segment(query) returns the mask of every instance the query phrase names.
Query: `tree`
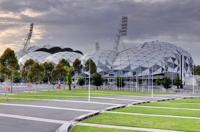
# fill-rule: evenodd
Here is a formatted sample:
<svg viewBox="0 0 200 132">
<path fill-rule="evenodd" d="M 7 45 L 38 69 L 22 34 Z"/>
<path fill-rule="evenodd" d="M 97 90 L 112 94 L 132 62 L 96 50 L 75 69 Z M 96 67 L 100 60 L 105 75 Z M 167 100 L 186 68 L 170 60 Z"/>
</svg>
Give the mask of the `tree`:
<svg viewBox="0 0 200 132">
<path fill-rule="evenodd" d="M 116 83 L 117 87 L 124 87 L 125 85 L 124 78 L 120 77 L 117 77 L 116 79 Z"/>
<path fill-rule="evenodd" d="M 92 59 L 88 59 L 85 64 L 85 70 L 89 72 L 90 69 L 90 74 L 96 73 L 97 72 L 97 68 L 95 63 Z M 89 65 L 90 63 L 90 67 Z"/>
<path fill-rule="evenodd" d="M 99 89 L 97 88 L 103 84 L 103 79 L 101 75 L 102 74 L 96 73 L 95 72 L 92 76 L 92 84 L 95 85 L 97 90 Z"/>
<path fill-rule="evenodd" d="M 28 81 L 28 70 L 29 72 L 32 66 L 35 62 L 34 60 L 30 59 L 28 60 L 24 63 L 24 64 L 21 72 L 23 80 Z"/>
<path fill-rule="evenodd" d="M 200 65 L 196 65 L 198 66 L 194 66 L 192 70 L 194 73 L 192 74 L 199 75 L 200 75 Z"/>
<path fill-rule="evenodd" d="M 9 48 L 7 48 L 4 52 L 0 58 L 0 61 L 1 65 L 7 67 L 5 68 L 9 68 L 17 70 L 19 69 L 18 61 L 16 55 L 15 57 L 15 52 Z"/>
<path fill-rule="evenodd" d="M 44 72 L 45 73 L 44 80 L 45 80 L 49 83 L 52 78 L 52 72 L 54 68 L 54 64 L 50 62 L 45 62 L 44 64 L 43 62 Z"/>
<path fill-rule="evenodd" d="M 65 66 L 68 66 L 69 68 L 70 64 L 67 60 L 63 59 L 61 60 L 60 60 L 58 64 Z"/>
<path fill-rule="evenodd" d="M 85 85 L 85 79 L 83 77 L 79 77 L 78 80 L 78 85 L 82 86 Z"/>
<path fill-rule="evenodd" d="M 174 81 L 174 83 L 177 87 L 179 89 L 180 88 L 182 84 L 182 80 L 180 78 L 178 74 L 177 77 Z"/>
<path fill-rule="evenodd" d="M 16 83 L 20 83 L 22 81 L 22 77 L 20 71 L 14 71 L 13 76 L 13 82 Z"/>
<path fill-rule="evenodd" d="M 66 76 L 66 70 L 64 68 L 63 64 L 57 64 L 55 68 L 53 69 L 52 74 L 52 79 L 55 81 L 61 80 L 64 81 Z"/>
<path fill-rule="evenodd" d="M 73 63 L 74 71 L 79 74 L 81 73 L 82 65 L 81 66 L 81 61 L 78 59 L 76 59 Z"/>
<path fill-rule="evenodd" d="M 44 67 L 38 63 L 34 63 L 31 67 L 29 72 L 28 73 L 28 78 L 30 82 L 35 83 L 39 83 L 43 80 L 45 75 L 44 72 Z"/>
<path fill-rule="evenodd" d="M 162 83 L 162 79 L 158 78 L 156 81 L 157 85 L 161 85 Z"/>
<path fill-rule="evenodd" d="M 165 89 L 167 89 L 171 88 L 171 86 L 172 82 L 170 78 L 166 77 L 164 77 L 162 81 L 162 84 Z"/>
<path fill-rule="evenodd" d="M 0 69 L 2 75 L 3 74 L 6 78 L 10 80 L 11 84 L 11 93 L 12 91 L 13 75 L 15 72 L 19 70 L 19 67 L 17 58 L 14 51 L 12 49 L 8 48 L 7 48 L 1 56 L 0 59 L 1 71 Z"/>
<path fill-rule="evenodd" d="M 74 72 L 74 68 L 70 66 L 71 67 L 65 66 L 66 74 L 66 80 L 68 84 L 69 88 L 69 90 L 71 90 L 71 86 L 73 79 Z"/>
</svg>

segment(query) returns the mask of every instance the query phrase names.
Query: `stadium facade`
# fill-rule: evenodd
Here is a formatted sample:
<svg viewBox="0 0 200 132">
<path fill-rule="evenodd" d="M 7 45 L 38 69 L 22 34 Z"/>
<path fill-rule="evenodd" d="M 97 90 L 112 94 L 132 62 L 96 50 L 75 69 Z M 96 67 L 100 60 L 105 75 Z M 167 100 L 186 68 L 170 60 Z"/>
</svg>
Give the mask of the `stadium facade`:
<svg viewBox="0 0 200 132">
<path fill-rule="evenodd" d="M 91 57 L 96 63 L 98 68 L 98 72 L 102 73 L 105 77 L 109 78 L 112 83 L 113 78 L 120 77 L 130 79 L 134 79 L 147 80 L 152 78 L 156 79 L 160 78 L 161 79 L 166 76 L 174 80 L 178 75 L 184 82 L 184 79 L 191 76 L 192 74 L 193 60 L 190 54 L 186 51 L 181 48 L 174 45 L 166 42 L 153 41 L 151 42 L 146 42 L 142 44 L 126 49 L 120 51 L 112 50 L 100 50 L 91 55 Z"/>
<path fill-rule="evenodd" d="M 97 67 L 97 71 L 100 73 L 111 82 L 117 77 L 122 77 L 128 80 L 134 79 L 133 80 L 139 79 L 140 80 L 148 80 L 154 78 L 154 79 L 161 78 L 167 76 L 174 80 L 178 75 L 184 81 L 185 78 L 191 76 L 192 74 L 193 60 L 191 56 L 188 52 L 183 49 L 172 44 L 165 42 L 153 41 L 151 42 L 146 42 L 142 44 L 125 49 L 121 50 L 99 50 L 92 54 L 86 56 L 80 51 L 69 48 L 53 47 L 48 46 L 40 47 L 30 47 L 28 53 L 19 58 L 20 65 L 23 65 L 28 59 L 32 59 L 37 62 L 42 63 L 47 62 L 51 62 L 56 64 L 62 59 L 66 59 L 72 64 L 75 59 L 81 59 L 83 64 L 89 57 L 96 63 Z"/>
</svg>

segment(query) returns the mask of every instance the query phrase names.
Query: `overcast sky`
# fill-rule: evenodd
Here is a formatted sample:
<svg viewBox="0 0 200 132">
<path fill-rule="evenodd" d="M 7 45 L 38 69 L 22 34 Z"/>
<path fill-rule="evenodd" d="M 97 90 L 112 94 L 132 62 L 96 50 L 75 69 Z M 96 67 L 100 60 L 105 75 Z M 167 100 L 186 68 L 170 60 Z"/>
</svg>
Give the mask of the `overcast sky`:
<svg viewBox="0 0 200 132">
<path fill-rule="evenodd" d="M 126 46 L 129 47 L 138 43 L 142 43 L 148 41 L 158 40 L 173 43 L 183 48 L 191 53 L 194 59 L 196 64 L 200 64 L 200 0 L 0 0 L 0 52 L 2 53 L 5 48 L 10 47 L 16 50 L 22 48 L 24 39 L 28 32 L 30 22 L 34 22 L 35 25 L 31 42 L 32 45 L 65 45 L 74 49 L 81 50 L 88 53 L 95 49 L 95 42 L 99 42 L 102 49 L 108 48 L 112 48 L 114 43 L 115 35 L 119 27 L 121 16 L 124 15 L 129 17 L 128 32 L 128 36 L 125 38 Z"/>
</svg>

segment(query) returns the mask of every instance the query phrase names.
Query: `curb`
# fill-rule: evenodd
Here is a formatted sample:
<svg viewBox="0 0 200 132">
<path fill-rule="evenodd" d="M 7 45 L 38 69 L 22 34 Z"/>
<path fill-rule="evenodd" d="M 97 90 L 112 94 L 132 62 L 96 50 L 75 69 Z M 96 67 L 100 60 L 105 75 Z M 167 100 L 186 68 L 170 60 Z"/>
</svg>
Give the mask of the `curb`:
<svg viewBox="0 0 200 132">
<path fill-rule="evenodd" d="M 194 97 L 190 96 L 192 97 L 183 97 L 179 98 L 173 97 L 171 98 L 159 99 L 155 101 L 144 101 L 127 104 L 122 105 L 114 106 L 109 107 L 103 110 L 90 113 L 83 115 L 80 116 L 76 118 L 72 121 L 69 122 L 65 121 L 67 122 L 63 124 L 54 132 L 71 132 L 71 129 L 74 124 L 76 124 L 76 123 L 91 117 L 104 113 L 106 111 L 110 111 L 121 108 L 124 108 L 131 105 L 136 105 L 148 103 L 159 102 L 172 100 L 183 99 L 187 99 L 200 98 L 200 97 Z"/>
</svg>

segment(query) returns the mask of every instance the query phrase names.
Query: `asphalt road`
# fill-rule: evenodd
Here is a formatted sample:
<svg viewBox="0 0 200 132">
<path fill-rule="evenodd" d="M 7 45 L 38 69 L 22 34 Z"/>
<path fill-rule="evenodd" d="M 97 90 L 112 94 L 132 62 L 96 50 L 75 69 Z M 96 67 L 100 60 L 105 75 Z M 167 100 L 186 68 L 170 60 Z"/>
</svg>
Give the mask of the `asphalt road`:
<svg viewBox="0 0 200 132">
<path fill-rule="evenodd" d="M 81 116 L 96 112 L 97 111 L 101 111 L 111 107 L 122 105 L 132 104 L 147 101 L 153 101 L 165 99 L 185 97 L 192 96 L 190 95 L 158 95 L 153 98 L 146 96 L 141 97 L 137 96 L 119 96 L 99 97 L 91 98 L 91 102 L 87 102 L 87 98 L 83 99 L 69 100 L 49 100 L 26 102 L 3 103 L 0 103 L 0 131 L 5 132 L 53 132 L 63 124 L 70 121 L 73 121 Z"/>
</svg>

